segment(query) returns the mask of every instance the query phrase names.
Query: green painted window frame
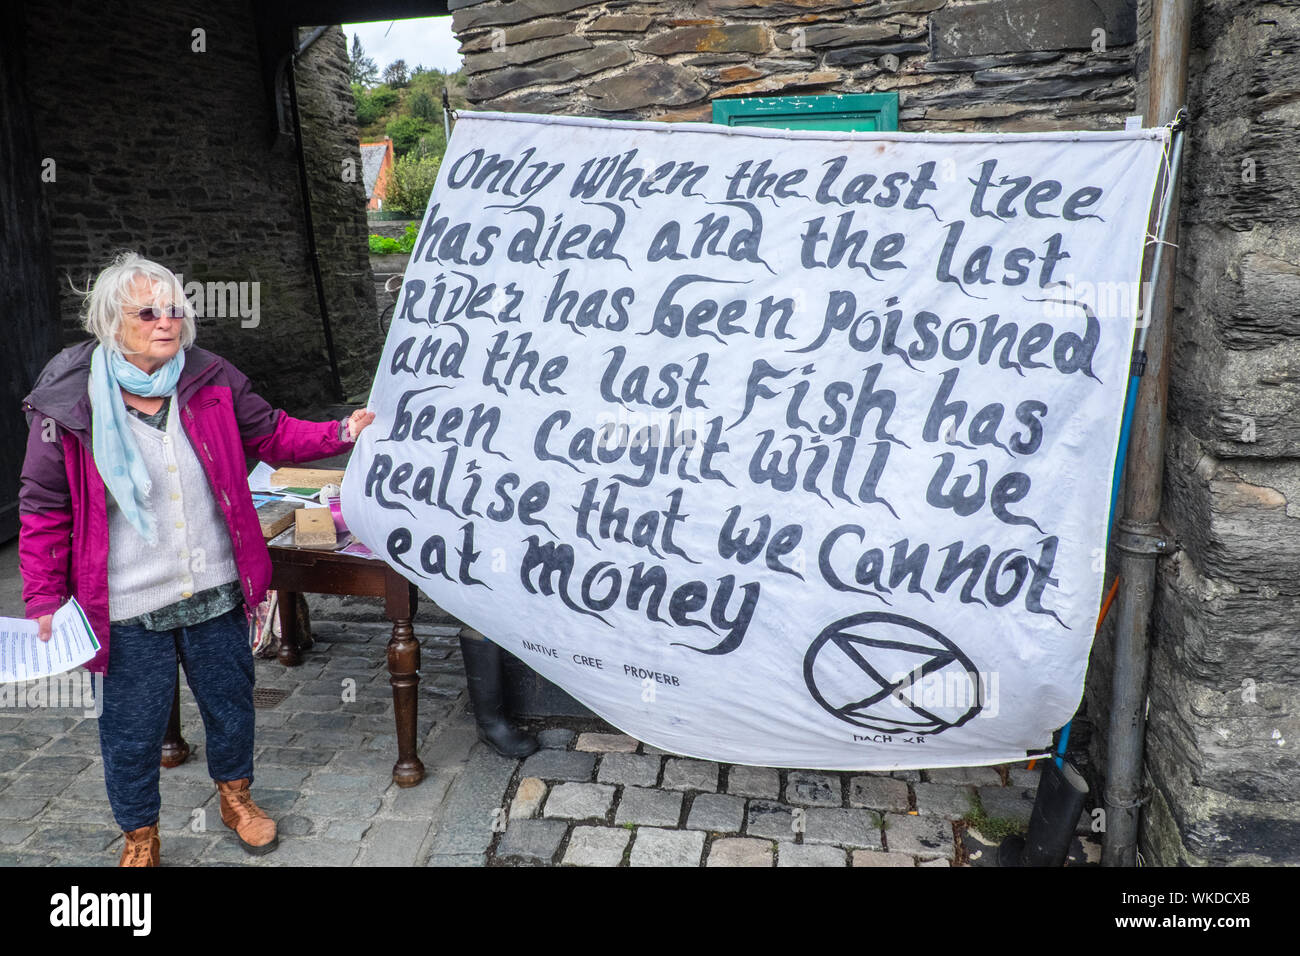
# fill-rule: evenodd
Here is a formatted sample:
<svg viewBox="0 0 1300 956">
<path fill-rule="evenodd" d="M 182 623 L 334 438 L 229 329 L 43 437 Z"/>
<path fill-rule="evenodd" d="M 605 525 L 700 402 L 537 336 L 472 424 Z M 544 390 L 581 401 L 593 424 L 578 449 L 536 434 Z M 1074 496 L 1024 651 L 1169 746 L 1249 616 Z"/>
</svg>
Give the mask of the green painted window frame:
<svg viewBox="0 0 1300 956">
<path fill-rule="evenodd" d="M 729 126 L 760 126 L 789 128 L 789 119 L 798 119 L 800 128 L 828 128 L 863 131 L 898 131 L 898 93 L 875 93 L 719 99 L 712 102 L 714 123 Z M 817 125 L 820 119 L 828 125 Z"/>
</svg>

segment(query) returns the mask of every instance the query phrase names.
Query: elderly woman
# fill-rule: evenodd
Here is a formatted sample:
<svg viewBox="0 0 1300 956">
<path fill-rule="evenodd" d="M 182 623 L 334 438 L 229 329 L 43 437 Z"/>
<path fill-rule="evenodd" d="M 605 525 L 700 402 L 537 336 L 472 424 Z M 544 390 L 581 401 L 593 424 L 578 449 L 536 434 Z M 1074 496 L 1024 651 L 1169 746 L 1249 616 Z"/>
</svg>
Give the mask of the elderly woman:
<svg viewBox="0 0 1300 956">
<path fill-rule="evenodd" d="M 85 327 L 96 339 L 67 348 L 49 362 L 24 405 L 31 426 L 20 491 L 20 558 L 27 614 L 40 622 L 41 639 L 48 639 L 52 613 L 71 595 L 78 599 L 103 648 L 87 667 L 104 675 L 99 731 L 108 799 L 125 839 L 121 865 L 158 865 L 159 763 L 180 661 L 205 723 L 208 770 L 219 791 L 221 818 L 251 854 L 267 853 L 277 846 L 276 824 L 252 801 L 254 719 L 249 617 L 268 587 L 272 569 L 246 479 L 245 454 L 273 463 L 311 461 L 343 452 L 375 416 L 360 410 L 344 421 L 310 422 L 292 418 L 255 395 L 246 377 L 216 354 L 194 347 L 194 317 L 176 276 L 162 265 L 125 252 L 100 273 L 87 294 Z"/>
</svg>

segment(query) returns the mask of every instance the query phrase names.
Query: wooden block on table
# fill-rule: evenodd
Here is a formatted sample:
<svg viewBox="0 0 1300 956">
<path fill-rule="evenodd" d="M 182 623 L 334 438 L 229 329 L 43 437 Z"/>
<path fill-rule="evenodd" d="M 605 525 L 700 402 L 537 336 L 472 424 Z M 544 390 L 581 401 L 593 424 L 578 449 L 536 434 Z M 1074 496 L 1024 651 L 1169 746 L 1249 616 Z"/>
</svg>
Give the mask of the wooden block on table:
<svg viewBox="0 0 1300 956">
<path fill-rule="evenodd" d="M 333 548 L 337 541 L 337 536 L 330 508 L 300 508 L 295 513 L 295 545 L 299 547 L 323 546 Z"/>
<path fill-rule="evenodd" d="M 288 528 L 295 520 L 295 512 L 301 508 L 301 503 L 296 501 L 282 500 L 264 502 L 256 509 L 264 540 L 269 540 Z"/>
<path fill-rule="evenodd" d="M 328 483 L 341 484 L 345 473 L 344 470 L 299 468 L 286 467 L 277 469 L 270 475 L 269 482 L 272 487 L 313 488 L 318 490 Z"/>
</svg>

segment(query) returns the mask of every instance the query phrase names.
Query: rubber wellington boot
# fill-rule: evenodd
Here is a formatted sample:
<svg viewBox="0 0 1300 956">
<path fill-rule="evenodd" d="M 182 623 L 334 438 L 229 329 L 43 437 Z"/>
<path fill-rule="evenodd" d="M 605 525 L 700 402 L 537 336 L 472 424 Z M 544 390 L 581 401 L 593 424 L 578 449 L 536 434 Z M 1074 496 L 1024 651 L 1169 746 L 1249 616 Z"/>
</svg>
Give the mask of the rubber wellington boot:
<svg viewBox="0 0 1300 956">
<path fill-rule="evenodd" d="M 251 798 L 248 778 L 216 783 L 220 798 L 220 814 L 224 824 L 235 831 L 245 851 L 254 855 L 262 855 L 270 852 L 278 846 L 277 828 L 275 823 Z"/>
<path fill-rule="evenodd" d="M 159 824 L 157 823 L 130 831 L 123 831 L 124 843 L 122 855 L 119 861 L 119 867 L 159 867 L 160 851 Z"/>
<path fill-rule="evenodd" d="M 490 745 L 501 756 L 512 758 L 524 758 L 535 752 L 540 747 L 535 737 L 513 727 L 506 718 L 504 696 L 504 666 L 500 648 L 474 631 L 464 630 L 459 639 L 465 666 L 469 693 L 474 712 L 479 738 Z"/>
</svg>

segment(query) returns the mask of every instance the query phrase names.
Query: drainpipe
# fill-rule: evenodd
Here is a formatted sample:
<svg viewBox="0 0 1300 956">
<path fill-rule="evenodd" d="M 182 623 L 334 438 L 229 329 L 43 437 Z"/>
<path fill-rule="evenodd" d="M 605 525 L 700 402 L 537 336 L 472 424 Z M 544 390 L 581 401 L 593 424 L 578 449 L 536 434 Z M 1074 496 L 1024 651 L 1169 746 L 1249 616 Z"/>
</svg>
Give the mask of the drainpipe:
<svg viewBox="0 0 1300 956">
<path fill-rule="evenodd" d="M 1149 656 L 1149 630 L 1154 597 L 1157 556 L 1168 551 L 1170 538 L 1160 525 L 1167 399 L 1172 341 L 1169 328 L 1173 310 L 1177 251 L 1172 245 L 1163 247 L 1163 263 L 1155 280 L 1146 317 L 1146 369 L 1140 384 L 1130 440 L 1124 492 L 1124 510 L 1115 533 L 1120 580 L 1114 650 L 1114 665 L 1104 800 L 1106 814 L 1102 861 L 1105 866 L 1135 866 L 1141 797 Z M 1147 126 L 1172 123 L 1185 100 L 1192 0 L 1153 0 Z M 1172 168 L 1167 241 L 1176 242 L 1178 211 L 1176 167 Z"/>
</svg>

